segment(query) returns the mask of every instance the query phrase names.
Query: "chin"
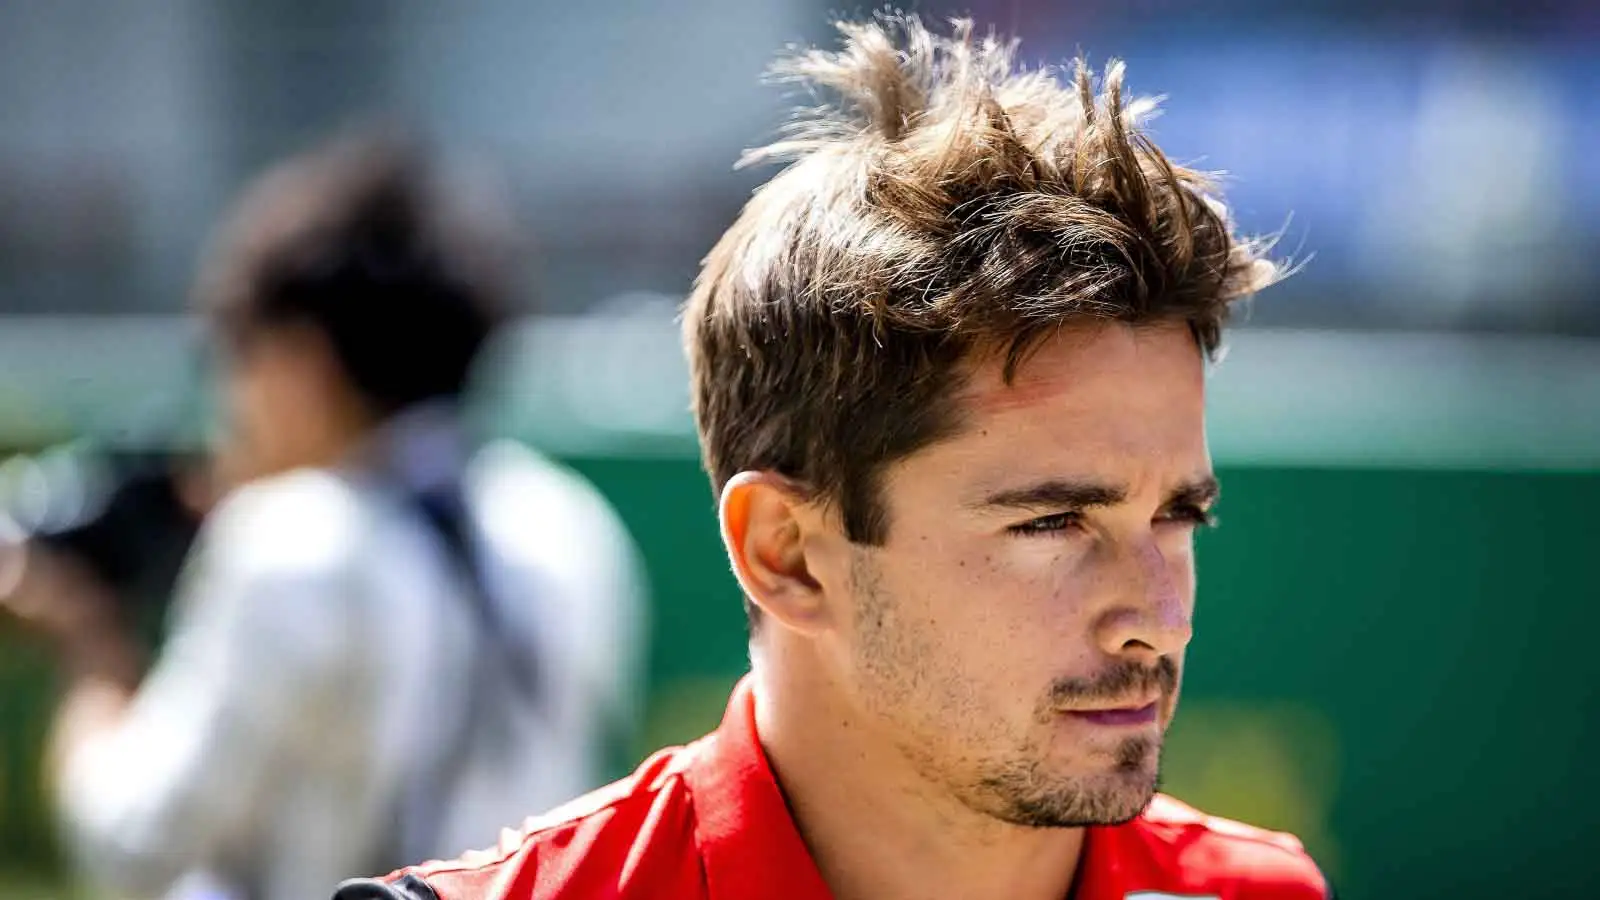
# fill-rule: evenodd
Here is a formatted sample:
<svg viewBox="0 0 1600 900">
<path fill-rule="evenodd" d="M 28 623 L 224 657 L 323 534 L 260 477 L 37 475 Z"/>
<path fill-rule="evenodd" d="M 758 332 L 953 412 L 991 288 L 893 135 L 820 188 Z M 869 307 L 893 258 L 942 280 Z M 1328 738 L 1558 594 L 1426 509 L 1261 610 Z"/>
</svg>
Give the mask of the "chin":
<svg viewBox="0 0 1600 900">
<path fill-rule="evenodd" d="M 1077 785 L 1066 793 L 1028 798 L 1012 804 L 998 817 L 1013 824 L 1037 828 L 1074 828 L 1119 825 L 1137 818 L 1149 804 L 1154 794 L 1154 787 L 1152 783 L 1131 784 L 1123 782 L 1113 785 Z"/>
<path fill-rule="evenodd" d="M 1157 773 L 1153 770 L 1124 774 L 1122 786 L 1113 792 L 1114 800 L 1107 805 L 1121 808 L 1117 813 L 1123 821 L 1134 818 L 1144 811 L 1155 795 L 1158 785 Z"/>
<path fill-rule="evenodd" d="M 1156 791 L 1156 776 L 1154 772 L 1119 772 L 1102 780 L 1100 785 L 1090 788 L 1082 793 L 1076 817 L 1081 825 L 1118 825 L 1134 819 L 1144 811 L 1151 801 Z"/>
<path fill-rule="evenodd" d="M 1156 791 L 1157 773 L 1154 765 L 1142 760 L 1135 768 L 1118 763 L 1113 768 L 1090 772 L 1061 773 L 1053 777 L 1024 780 L 1013 778 L 991 780 L 984 785 L 986 797 L 980 809 L 998 819 L 1027 827 L 1084 827 L 1122 824 L 1135 818 L 1148 806 Z"/>
</svg>

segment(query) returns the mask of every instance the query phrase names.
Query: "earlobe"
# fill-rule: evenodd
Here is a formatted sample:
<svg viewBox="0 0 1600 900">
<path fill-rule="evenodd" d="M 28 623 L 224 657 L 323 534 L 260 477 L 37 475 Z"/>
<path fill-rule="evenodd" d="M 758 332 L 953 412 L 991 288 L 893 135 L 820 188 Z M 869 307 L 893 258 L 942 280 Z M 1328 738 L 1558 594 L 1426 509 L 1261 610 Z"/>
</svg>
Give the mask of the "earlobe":
<svg viewBox="0 0 1600 900">
<path fill-rule="evenodd" d="M 766 615 L 797 631 L 813 632 L 825 624 L 826 609 L 821 585 L 809 569 L 806 554 L 806 522 L 802 510 L 806 503 L 803 493 L 788 479 L 770 472 L 743 472 L 730 479 L 720 495 L 719 516 L 723 540 L 735 575 L 745 593 Z"/>
</svg>

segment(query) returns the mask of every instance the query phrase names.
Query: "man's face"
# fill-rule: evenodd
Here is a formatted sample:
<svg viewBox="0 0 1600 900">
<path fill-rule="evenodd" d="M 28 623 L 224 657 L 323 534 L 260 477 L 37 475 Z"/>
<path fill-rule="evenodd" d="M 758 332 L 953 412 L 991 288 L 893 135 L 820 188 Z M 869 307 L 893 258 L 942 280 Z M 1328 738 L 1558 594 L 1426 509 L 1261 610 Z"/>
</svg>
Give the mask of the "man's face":
<svg viewBox="0 0 1600 900">
<path fill-rule="evenodd" d="M 959 433 L 888 467 L 882 495 L 890 525 L 884 546 L 854 548 L 850 581 L 855 613 L 846 638 L 854 691 L 921 773 L 976 810 L 1009 822 L 1043 827 L 1122 822 L 1140 813 L 1154 792 L 1161 738 L 1174 713 L 1195 595 L 1193 535 L 1216 493 L 1204 435 L 1203 359 L 1186 326 L 1105 324 L 1066 329 L 1027 359 L 1010 386 L 1003 384 L 999 360 L 975 364 L 961 400 L 965 423 Z"/>
</svg>

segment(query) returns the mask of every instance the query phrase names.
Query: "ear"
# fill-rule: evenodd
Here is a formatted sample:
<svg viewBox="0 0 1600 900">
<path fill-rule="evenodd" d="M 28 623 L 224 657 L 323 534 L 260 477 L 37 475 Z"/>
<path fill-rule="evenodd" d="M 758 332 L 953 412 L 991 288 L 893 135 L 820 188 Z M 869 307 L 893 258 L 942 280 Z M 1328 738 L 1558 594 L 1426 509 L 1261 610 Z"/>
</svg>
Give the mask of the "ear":
<svg viewBox="0 0 1600 900">
<path fill-rule="evenodd" d="M 830 612 L 823 584 L 807 551 L 816 548 L 822 519 L 802 490 L 789 479 L 772 472 L 743 472 L 731 478 L 722 491 L 718 508 L 721 532 L 736 577 L 746 595 L 770 618 L 793 630 L 811 634 L 828 626 Z"/>
</svg>

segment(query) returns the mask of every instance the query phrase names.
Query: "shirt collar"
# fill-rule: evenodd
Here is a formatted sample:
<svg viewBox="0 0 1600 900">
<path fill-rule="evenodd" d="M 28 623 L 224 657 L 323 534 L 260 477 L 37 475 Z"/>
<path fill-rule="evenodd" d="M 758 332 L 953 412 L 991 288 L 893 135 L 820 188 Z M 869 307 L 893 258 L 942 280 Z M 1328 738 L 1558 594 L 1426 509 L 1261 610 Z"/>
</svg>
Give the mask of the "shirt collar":
<svg viewBox="0 0 1600 900">
<path fill-rule="evenodd" d="M 684 775 L 693 797 L 696 817 L 695 837 L 705 868 L 709 900 L 753 900 L 780 896 L 792 900 L 831 900 L 831 895 L 796 828 L 756 732 L 754 692 L 748 674 L 735 685 L 722 725 L 701 744 Z"/>
<path fill-rule="evenodd" d="M 365 471 L 412 490 L 424 491 L 453 485 L 470 454 L 459 409 L 453 404 L 445 401 L 427 401 L 398 412 L 374 429 L 345 462 L 345 468 L 355 471 Z"/>
<path fill-rule="evenodd" d="M 1127 887 L 1123 854 L 1114 848 L 1128 832 L 1129 824 L 1117 826 L 1093 826 L 1085 828 L 1082 847 L 1069 900 L 1122 900 Z"/>
</svg>

